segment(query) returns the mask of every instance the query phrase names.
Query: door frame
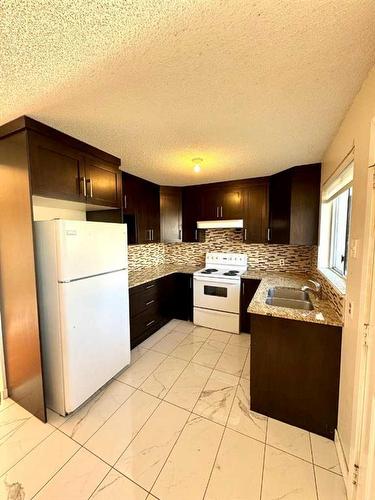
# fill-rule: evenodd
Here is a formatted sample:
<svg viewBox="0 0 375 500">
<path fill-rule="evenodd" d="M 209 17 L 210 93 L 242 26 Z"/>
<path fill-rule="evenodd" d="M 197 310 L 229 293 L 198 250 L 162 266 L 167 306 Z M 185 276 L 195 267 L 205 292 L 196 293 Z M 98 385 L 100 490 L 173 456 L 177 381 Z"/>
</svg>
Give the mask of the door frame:
<svg viewBox="0 0 375 500">
<path fill-rule="evenodd" d="M 374 344 L 375 332 L 375 299 L 371 296 L 375 295 L 375 166 L 375 116 L 371 123 L 369 158 L 367 180 L 367 204 L 365 218 L 364 259 L 363 273 L 364 293 L 361 301 L 358 328 L 358 334 L 355 377 L 355 387 L 352 430 L 351 435 L 351 447 L 347 472 L 344 476 L 347 492 L 348 500 L 372 500 L 372 496 L 364 496 L 369 478 L 367 471 L 368 466 L 364 452 L 366 440 L 371 437 L 368 434 L 370 426 L 369 417 L 366 410 L 369 406 L 369 391 L 371 382 L 370 377 L 372 372 L 367 369 L 375 361 L 375 348 Z M 375 477 L 371 477 L 373 482 Z"/>
</svg>

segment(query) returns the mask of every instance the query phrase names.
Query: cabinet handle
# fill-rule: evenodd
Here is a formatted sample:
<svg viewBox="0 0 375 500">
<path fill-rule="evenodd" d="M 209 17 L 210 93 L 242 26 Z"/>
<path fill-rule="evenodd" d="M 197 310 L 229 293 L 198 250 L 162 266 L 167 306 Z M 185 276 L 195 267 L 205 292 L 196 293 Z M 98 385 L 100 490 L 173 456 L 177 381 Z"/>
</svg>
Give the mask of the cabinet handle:
<svg viewBox="0 0 375 500">
<path fill-rule="evenodd" d="M 221 205 L 220 210 L 220 215 L 222 219 L 223 217 L 223 208 Z"/>
<path fill-rule="evenodd" d="M 182 231 L 180 228 L 178 231 L 178 239 L 181 240 L 182 238 Z"/>
<path fill-rule="evenodd" d="M 216 210 L 216 217 L 219 218 L 219 208 L 217 205 Z"/>
<path fill-rule="evenodd" d="M 146 306 L 148 306 L 152 304 L 153 302 L 154 304 L 154 300 L 150 300 L 152 301 L 148 301 L 146 304 Z"/>
<path fill-rule="evenodd" d="M 151 241 L 154 241 L 154 231 L 155 230 L 151 229 Z"/>
<path fill-rule="evenodd" d="M 146 285 L 146 289 L 149 289 L 154 287 L 155 285 L 156 284 L 152 284 L 147 286 Z"/>
<path fill-rule="evenodd" d="M 244 295 L 245 290 L 244 286 L 244 282 L 242 280 L 242 295 Z"/>
<path fill-rule="evenodd" d="M 84 176 L 80 178 L 81 182 L 83 182 L 83 194 L 85 198 L 87 196 L 87 194 L 86 177 Z"/>
<path fill-rule="evenodd" d="M 244 240 L 246 243 L 247 239 L 247 228 L 244 228 Z"/>
<path fill-rule="evenodd" d="M 146 324 L 146 327 L 148 327 L 152 325 L 154 322 L 155 324 L 155 320 L 152 320 Z"/>
<path fill-rule="evenodd" d="M 90 185 L 90 197 L 93 198 L 93 187 L 91 179 L 87 179 L 86 183 Z"/>
<path fill-rule="evenodd" d="M 195 241 L 198 241 L 198 231 L 196 228 L 195 233 Z"/>
<path fill-rule="evenodd" d="M 127 209 L 127 196 L 125 193 L 124 198 L 124 208 Z"/>
<path fill-rule="evenodd" d="M 268 228 L 267 231 L 267 241 L 271 241 L 271 228 Z"/>
</svg>

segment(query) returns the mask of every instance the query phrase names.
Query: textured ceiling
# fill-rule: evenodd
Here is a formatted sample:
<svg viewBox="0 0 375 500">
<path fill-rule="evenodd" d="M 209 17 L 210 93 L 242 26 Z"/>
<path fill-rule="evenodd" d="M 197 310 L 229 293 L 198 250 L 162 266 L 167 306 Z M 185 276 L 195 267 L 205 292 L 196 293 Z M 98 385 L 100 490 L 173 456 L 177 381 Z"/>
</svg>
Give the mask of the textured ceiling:
<svg viewBox="0 0 375 500">
<path fill-rule="evenodd" d="M 266 175 L 293 165 L 319 161 L 350 103 L 375 60 L 375 0 L 160 0 L 2 0 L 0 7 L 0 123 L 27 114 L 120 157 L 123 169 L 162 184 L 178 185 Z M 204 158 L 200 175 L 193 173 L 191 160 L 194 156 Z"/>
</svg>

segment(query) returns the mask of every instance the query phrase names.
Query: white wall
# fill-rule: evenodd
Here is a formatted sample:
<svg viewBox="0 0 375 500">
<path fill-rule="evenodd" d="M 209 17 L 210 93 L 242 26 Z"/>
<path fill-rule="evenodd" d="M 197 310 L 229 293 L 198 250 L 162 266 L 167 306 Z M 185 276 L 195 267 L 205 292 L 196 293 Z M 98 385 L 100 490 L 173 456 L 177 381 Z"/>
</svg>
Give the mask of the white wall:
<svg viewBox="0 0 375 500">
<path fill-rule="evenodd" d="M 349 255 L 345 316 L 345 324 L 343 331 L 338 429 L 346 460 L 350 463 L 350 455 L 353 450 L 353 425 L 356 409 L 355 400 L 357 387 L 355 383 L 357 346 L 363 320 L 361 305 L 364 297 L 366 274 L 366 251 L 369 232 L 365 224 L 365 216 L 369 206 L 369 200 L 367 196 L 367 180 L 369 160 L 369 146 L 371 126 L 371 122 L 375 114 L 375 66 L 370 72 L 362 87 L 357 95 L 327 150 L 323 158 L 322 177 L 323 183 L 329 178 L 354 145 L 354 171 L 352 217 L 351 232 L 350 238 L 358 240 L 357 256 Z M 351 301 L 353 312 L 351 317 L 348 313 L 348 305 Z"/>
<path fill-rule="evenodd" d="M 40 197 L 33 197 L 33 218 L 35 221 L 42 220 L 49 220 L 57 218 L 72 220 L 86 220 L 86 210 L 85 205 L 73 202 L 69 202 L 60 200 L 49 199 Z"/>
</svg>

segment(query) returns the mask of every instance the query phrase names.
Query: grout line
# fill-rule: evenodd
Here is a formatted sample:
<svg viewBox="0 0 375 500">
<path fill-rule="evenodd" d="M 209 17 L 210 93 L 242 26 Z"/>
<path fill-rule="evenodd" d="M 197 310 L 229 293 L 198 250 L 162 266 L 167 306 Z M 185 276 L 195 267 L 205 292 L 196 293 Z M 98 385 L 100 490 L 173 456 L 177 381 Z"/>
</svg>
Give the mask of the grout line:
<svg viewBox="0 0 375 500">
<path fill-rule="evenodd" d="M 102 480 L 88 498 L 87 500 L 90 500 L 97 491 L 100 486 L 108 476 L 113 471 L 125 478 L 134 484 L 139 487 L 147 494 L 146 499 L 150 493 L 150 492 L 141 486 L 133 480 L 127 476 L 123 474 L 112 466 L 108 472 Z"/>
<path fill-rule="evenodd" d="M 319 497 L 317 483 L 316 475 L 314 463 L 314 457 L 312 443 L 311 434 L 309 431 L 308 436 L 309 434 L 309 439 L 310 449 L 312 461 L 313 474 L 314 478 L 315 490 L 317 500 L 319 500 Z"/>
<path fill-rule="evenodd" d="M 265 440 L 264 444 L 263 459 L 262 469 L 261 476 L 261 483 L 259 500 L 261 500 L 263 492 L 264 475 L 265 467 L 265 463 L 267 446 L 268 432 L 269 419 L 267 416 L 266 427 Z"/>
</svg>

